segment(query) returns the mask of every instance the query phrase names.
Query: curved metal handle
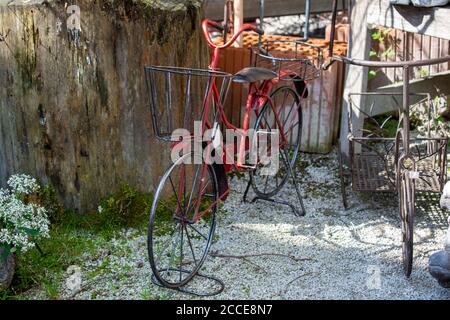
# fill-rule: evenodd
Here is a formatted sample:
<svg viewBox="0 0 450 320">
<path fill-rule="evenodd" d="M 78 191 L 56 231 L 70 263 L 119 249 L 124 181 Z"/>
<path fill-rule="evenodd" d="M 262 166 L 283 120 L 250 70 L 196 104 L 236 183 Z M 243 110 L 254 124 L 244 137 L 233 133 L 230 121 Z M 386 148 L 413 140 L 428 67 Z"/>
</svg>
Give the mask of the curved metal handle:
<svg viewBox="0 0 450 320">
<path fill-rule="evenodd" d="M 259 34 L 264 34 L 264 32 L 255 26 L 251 24 L 243 24 L 240 29 L 236 32 L 229 41 L 222 45 L 217 45 L 212 41 L 211 36 L 209 32 L 209 28 L 210 26 L 217 29 L 217 30 L 222 31 L 224 26 L 212 20 L 207 19 L 202 22 L 202 29 L 206 40 L 209 46 L 215 49 L 224 49 L 230 47 L 236 40 L 244 31 L 252 31 Z"/>
<path fill-rule="evenodd" d="M 339 61 L 348 64 L 365 67 L 393 68 L 397 68 L 416 67 L 444 63 L 450 61 L 450 55 L 442 57 L 423 60 L 399 61 L 375 61 L 354 59 L 343 56 L 333 56 L 326 62 L 321 66 L 324 70 L 328 69 L 334 62 Z"/>
</svg>

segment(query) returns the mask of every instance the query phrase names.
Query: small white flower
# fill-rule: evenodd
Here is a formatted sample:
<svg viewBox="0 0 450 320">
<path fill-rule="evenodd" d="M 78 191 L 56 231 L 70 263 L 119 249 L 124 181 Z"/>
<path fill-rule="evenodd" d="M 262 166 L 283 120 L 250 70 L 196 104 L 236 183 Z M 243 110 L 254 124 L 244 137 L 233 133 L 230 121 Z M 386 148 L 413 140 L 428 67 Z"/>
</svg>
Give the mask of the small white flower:
<svg viewBox="0 0 450 320">
<path fill-rule="evenodd" d="M 4 189 L 0 189 L 0 243 L 7 244 L 14 248 L 18 249 L 24 252 L 35 246 L 34 241 L 43 238 L 49 238 L 49 228 L 50 222 L 48 218 L 46 209 L 34 203 L 24 203 L 20 196 L 34 193 L 39 190 L 39 186 L 34 178 L 23 174 L 18 174 L 10 177 L 8 184 L 11 190 Z"/>
<path fill-rule="evenodd" d="M 103 208 L 100 204 L 98 207 L 98 212 L 100 215 L 103 211 Z"/>
<path fill-rule="evenodd" d="M 39 186 L 37 183 L 35 179 L 25 174 L 16 174 L 11 176 L 7 182 L 8 186 L 9 185 L 13 192 L 24 194 L 31 194 L 36 192 L 39 190 Z"/>
</svg>

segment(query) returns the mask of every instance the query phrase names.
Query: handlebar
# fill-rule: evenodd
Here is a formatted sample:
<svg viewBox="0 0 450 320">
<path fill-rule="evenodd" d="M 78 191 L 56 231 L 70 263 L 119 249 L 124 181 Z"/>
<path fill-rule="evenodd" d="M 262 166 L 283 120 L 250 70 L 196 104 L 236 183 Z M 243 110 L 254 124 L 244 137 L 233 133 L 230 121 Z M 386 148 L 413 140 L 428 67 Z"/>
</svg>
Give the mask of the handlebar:
<svg viewBox="0 0 450 320">
<path fill-rule="evenodd" d="M 251 24 L 243 24 L 240 28 L 232 37 L 229 41 L 224 44 L 220 46 L 216 45 L 212 40 L 209 31 L 209 27 L 212 27 L 222 32 L 224 28 L 220 23 L 207 19 L 202 22 L 202 29 L 206 40 L 209 46 L 215 49 L 224 49 L 230 47 L 244 31 L 252 31 L 260 35 L 264 35 L 264 31 L 255 26 Z"/>
<path fill-rule="evenodd" d="M 399 68 L 416 67 L 444 63 L 450 61 L 450 55 L 448 55 L 443 57 L 424 60 L 398 61 L 373 61 L 354 59 L 342 56 L 333 56 L 326 62 L 322 66 L 322 70 L 327 70 L 334 62 L 339 61 L 348 64 L 365 67 L 391 68 Z"/>
</svg>

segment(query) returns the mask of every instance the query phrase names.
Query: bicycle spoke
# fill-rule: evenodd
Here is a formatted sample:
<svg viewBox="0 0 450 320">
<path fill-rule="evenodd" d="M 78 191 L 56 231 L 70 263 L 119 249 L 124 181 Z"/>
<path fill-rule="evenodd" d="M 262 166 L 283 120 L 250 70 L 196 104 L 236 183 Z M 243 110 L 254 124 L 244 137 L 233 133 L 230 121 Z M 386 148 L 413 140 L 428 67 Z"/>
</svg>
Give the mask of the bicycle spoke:
<svg viewBox="0 0 450 320">
<path fill-rule="evenodd" d="M 283 86 L 274 90 L 271 94 L 273 105 L 268 101 L 263 108 L 257 119 L 256 127 L 259 128 L 265 126 L 269 127 L 268 131 L 278 129 L 280 134 L 279 141 L 279 148 L 288 152 L 289 156 L 289 161 L 296 159 L 300 147 L 301 123 L 300 103 L 296 92 L 291 88 L 287 86 Z M 261 164 L 257 170 L 250 173 L 252 176 L 251 182 L 254 190 L 259 197 L 271 197 L 278 193 L 288 180 L 288 174 L 285 167 L 285 163 L 281 162 L 280 167 L 274 176 L 272 175 L 262 176 Z M 271 150 L 271 159 L 278 159 L 274 156 L 280 157 L 280 155 L 274 154 L 274 150 Z"/>
<path fill-rule="evenodd" d="M 179 201 L 178 193 L 177 193 L 175 188 L 171 177 L 169 175 L 169 180 L 172 187 L 172 189 L 174 193 L 177 200 L 178 206 L 179 209 L 180 207 L 180 211 L 182 207 Z"/>
<path fill-rule="evenodd" d="M 163 252 L 168 248 L 170 243 L 171 243 L 171 239 L 170 237 L 165 241 L 164 241 L 163 245 L 163 249 L 160 251 L 159 252 L 155 259 L 155 262 L 159 262 L 159 260 Z M 175 230 L 174 230 L 171 235 L 172 237 L 175 232 Z"/>
<path fill-rule="evenodd" d="M 183 186 L 183 207 L 185 214 L 186 212 L 186 179 L 187 181 L 184 167 L 185 168 L 184 164 L 182 164 L 182 168 Z"/>
<path fill-rule="evenodd" d="M 190 247 L 193 259 L 194 259 L 194 263 L 197 264 L 197 261 L 194 251 L 192 244 L 191 239 L 189 235 L 188 230 L 186 226 L 187 225 L 184 225 L 186 236 L 188 240 L 189 247 Z"/>
<path fill-rule="evenodd" d="M 195 188 L 195 184 L 197 180 L 199 171 L 201 167 L 200 165 L 198 166 L 197 167 L 196 172 L 194 178 L 191 188 L 191 192 L 189 198 L 188 206 L 186 207 L 190 208 L 191 201 L 192 199 L 192 195 Z"/>
<path fill-rule="evenodd" d="M 287 117 L 283 123 L 283 128 L 285 127 L 286 123 L 289 118 L 290 115 L 293 109 L 294 111 L 295 107 L 294 107 L 296 103 L 297 102 L 293 101 L 293 104 L 292 104 L 289 112 Z"/>
<path fill-rule="evenodd" d="M 196 229 L 198 228 L 196 228 L 192 225 L 190 224 L 186 224 L 191 228 L 202 237 L 206 240 L 209 238 L 207 237 L 201 233 L 201 232 Z"/>
<path fill-rule="evenodd" d="M 176 253 L 176 244 L 179 238 L 181 226 L 181 225 L 180 223 L 177 229 L 177 232 L 176 236 L 175 241 L 172 242 L 172 257 L 175 257 Z"/>
<path fill-rule="evenodd" d="M 179 280 L 181 283 L 182 279 L 182 271 L 183 253 L 183 236 L 184 232 L 183 230 L 183 226 L 184 225 L 180 224 L 181 228 L 181 238 L 180 255 L 179 273 Z"/>
<path fill-rule="evenodd" d="M 280 108 L 284 108 L 284 105 L 286 101 L 286 99 L 288 95 L 288 91 L 286 91 L 284 97 L 283 98 L 283 102 L 280 106 Z"/>
</svg>

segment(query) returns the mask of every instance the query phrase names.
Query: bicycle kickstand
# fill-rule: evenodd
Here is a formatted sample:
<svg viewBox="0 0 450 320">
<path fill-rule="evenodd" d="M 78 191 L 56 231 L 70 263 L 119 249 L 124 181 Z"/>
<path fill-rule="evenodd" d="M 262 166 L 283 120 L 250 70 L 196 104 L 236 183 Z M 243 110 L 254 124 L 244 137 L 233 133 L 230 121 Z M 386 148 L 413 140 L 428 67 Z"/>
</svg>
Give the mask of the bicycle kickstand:
<svg viewBox="0 0 450 320">
<path fill-rule="evenodd" d="M 291 176 L 293 184 L 295 188 L 296 194 L 300 204 L 301 210 L 300 212 L 296 206 L 289 202 L 280 199 L 268 198 L 259 196 L 255 196 L 251 201 L 252 204 L 258 200 L 263 200 L 268 201 L 274 203 L 285 205 L 291 208 L 294 214 L 299 217 L 305 216 L 306 212 L 298 185 L 298 183 L 293 170 L 291 163 L 287 159 L 285 152 L 282 152 L 283 160 L 287 166 L 288 170 L 288 174 Z M 247 203 L 247 197 L 252 181 L 251 175 L 243 196 L 243 201 Z"/>
</svg>

